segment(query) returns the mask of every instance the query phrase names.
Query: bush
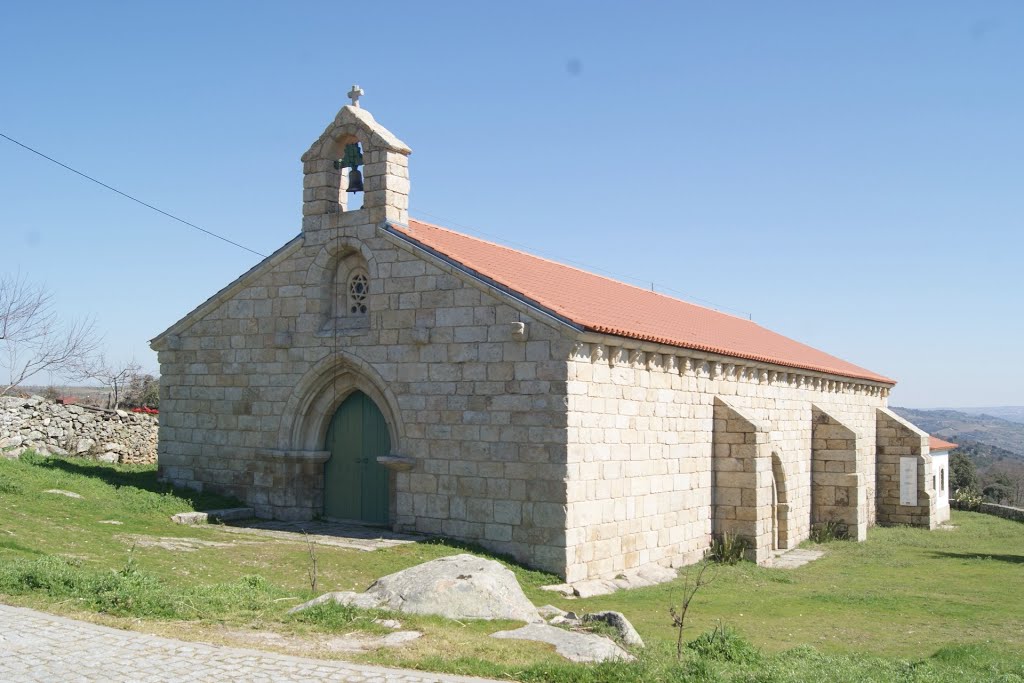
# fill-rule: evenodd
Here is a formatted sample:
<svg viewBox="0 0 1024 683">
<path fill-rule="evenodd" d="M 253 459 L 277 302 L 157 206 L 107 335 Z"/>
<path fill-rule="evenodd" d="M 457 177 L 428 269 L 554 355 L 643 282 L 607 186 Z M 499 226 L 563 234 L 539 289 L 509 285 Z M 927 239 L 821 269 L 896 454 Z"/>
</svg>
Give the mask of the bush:
<svg viewBox="0 0 1024 683">
<path fill-rule="evenodd" d="M 827 543 L 836 540 L 844 540 L 848 538 L 848 526 L 843 522 L 836 520 L 829 520 L 827 522 L 813 526 L 810 535 L 810 540 L 815 543 Z"/>
<path fill-rule="evenodd" d="M 726 532 L 718 536 L 713 537 L 711 546 L 708 553 L 710 558 L 718 562 L 732 565 L 742 560 L 750 544 L 747 538 Z"/>
<path fill-rule="evenodd" d="M 960 510 L 975 511 L 980 510 L 983 499 L 981 495 L 970 489 L 958 489 L 955 494 L 953 500 L 954 507 Z"/>
<path fill-rule="evenodd" d="M 749 664 L 758 661 L 761 657 L 759 650 L 732 628 L 719 623 L 713 630 L 704 633 L 688 643 L 686 647 L 702 658 L 707 659 L 732 662 L 742 664 Z"/>
</svg>

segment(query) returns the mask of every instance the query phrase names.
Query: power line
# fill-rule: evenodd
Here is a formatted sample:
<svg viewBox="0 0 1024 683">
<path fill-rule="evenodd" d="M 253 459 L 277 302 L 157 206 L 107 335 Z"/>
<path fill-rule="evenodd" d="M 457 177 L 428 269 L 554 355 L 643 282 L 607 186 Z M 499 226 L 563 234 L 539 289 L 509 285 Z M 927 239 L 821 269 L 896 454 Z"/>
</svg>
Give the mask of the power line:
<svg viewBox="0 0 1024 683">
<path fill-rule="evenodd" d="M 63 168 L 130 200 L 194 229 L 263 258 L 268 256 L 223 236 L 203 228 L 141 200 L 55 159 L 1 132 L 1 137 Z"/>
<path fill-rule="evenodd" d="M 192 223 L 139 199 L 47 155 L 1 132 L 1 137 L 32 153 L 134 202 L 201 232 L 263 258 L 267 255 Z M 751 320 L 750 313 L 716 303 L 663 285 L 659 285 L 660 290 L 674 293 L 685 298 L 705 304 L 715 308 L 741 314 Z M 641 278 L 617 273 L 588 264 L 568 259 L 560 259 L 567 263 L 624 280 L 642 281 Z M 498 240 L 502 239 L 472 227 L 461 224 L 419 209 L 418 213 L 433 217 L 451 225 L 472 231 L 479 235 Z M 544 253 L 529 246 L 501 240 L 506 243 L 536 253 Z M 656 284 L 651 282 L 651 288 L 653 292 Z"/>
</svg>

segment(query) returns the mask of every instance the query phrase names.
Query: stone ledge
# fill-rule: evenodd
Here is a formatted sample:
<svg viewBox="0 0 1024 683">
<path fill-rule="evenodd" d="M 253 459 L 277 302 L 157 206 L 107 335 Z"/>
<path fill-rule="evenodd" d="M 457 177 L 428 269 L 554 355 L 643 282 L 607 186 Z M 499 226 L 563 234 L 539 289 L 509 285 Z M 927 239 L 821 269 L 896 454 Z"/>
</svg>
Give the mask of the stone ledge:
<svg viewBox="0 0 1024 683">
<path fill-rule="evenodd" d="M 293 450 L 267 449 L 257 449 L 253 455 L 257 459 L 282 462 L 280 461 L 322 463 L 327 461 L 331 456 L 331 451 L 315 451 Z"/>
<path fill-rule="evenodd" d="M 204 512 L 190 512 L 178 513 L 171 516 L 172 521 L 179 524 L 191 525 L 218 522 L 236 521 L 250 519 L 254 517 L 255 513 L 253 508 L 244 507 L 242 508 L 233 508 L 216 510 L 212 510 Z"/>
<path fill-rule="evenodd" d="M 408 456 L 394 455 L 380 456 L 376 458 L 377 462 L 387 469 L 398 472 L 405 472 L 414 469 L 416 465 L 416 459 Z"/>
</svg>

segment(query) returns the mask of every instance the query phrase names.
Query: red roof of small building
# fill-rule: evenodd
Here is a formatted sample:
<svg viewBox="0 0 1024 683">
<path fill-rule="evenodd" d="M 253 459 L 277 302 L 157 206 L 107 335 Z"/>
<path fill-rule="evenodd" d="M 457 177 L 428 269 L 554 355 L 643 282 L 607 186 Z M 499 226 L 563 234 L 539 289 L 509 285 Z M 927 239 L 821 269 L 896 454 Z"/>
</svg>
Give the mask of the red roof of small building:
<svg viewBox="0 0 1024 683">
<path fill-rule="evenodd" d="M 948 442 L 933 436 L 929 436 L 929 446 L 931 451 L 945 451 L 954 449 L 958 447 L 958 444 Z"/>
<path fill-rule="evenodd" d="M 394 231 L 564 318 L 587 330 L 740 358 L 889 384 L 896 381 L 766 329 L 751 321 L 694 304 L 430 224 L 411 220 L 408 226 L 392 225 Z"/>
</svg>

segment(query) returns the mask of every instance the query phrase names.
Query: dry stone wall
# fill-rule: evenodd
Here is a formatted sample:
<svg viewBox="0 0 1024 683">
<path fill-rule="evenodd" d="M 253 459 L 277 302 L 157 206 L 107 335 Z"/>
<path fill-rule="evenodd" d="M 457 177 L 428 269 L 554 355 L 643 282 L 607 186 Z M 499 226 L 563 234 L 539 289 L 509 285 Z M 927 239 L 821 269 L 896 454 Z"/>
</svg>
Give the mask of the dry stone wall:
<svg viewBox="0 0 1024 683">
<path fill-rule="evenodd" d="M 961 507 L 954 500 L 951 504 L 959 509 L 977 511 L 986 514 L 1002 517 L 1013 521 L 1024 522 L 1024 509 L 991 503 L 983 502 L 976 508 L 972 507 Z"/>
<path fill-rule="evenodd" d="M 29 398 L 9 397 L 0 398 L 0 453 L 8 457 L 16 457 L 25 451 L 32 450 L 43 455 L 63 455 L 95 457 L 111 462 L 132 463 L 154 463 L 157 456 L 158 419 L 154 416 L 123 411 L 107 411 L 75 405 L 62 405 L 38 396 Z"/>
</svg>

